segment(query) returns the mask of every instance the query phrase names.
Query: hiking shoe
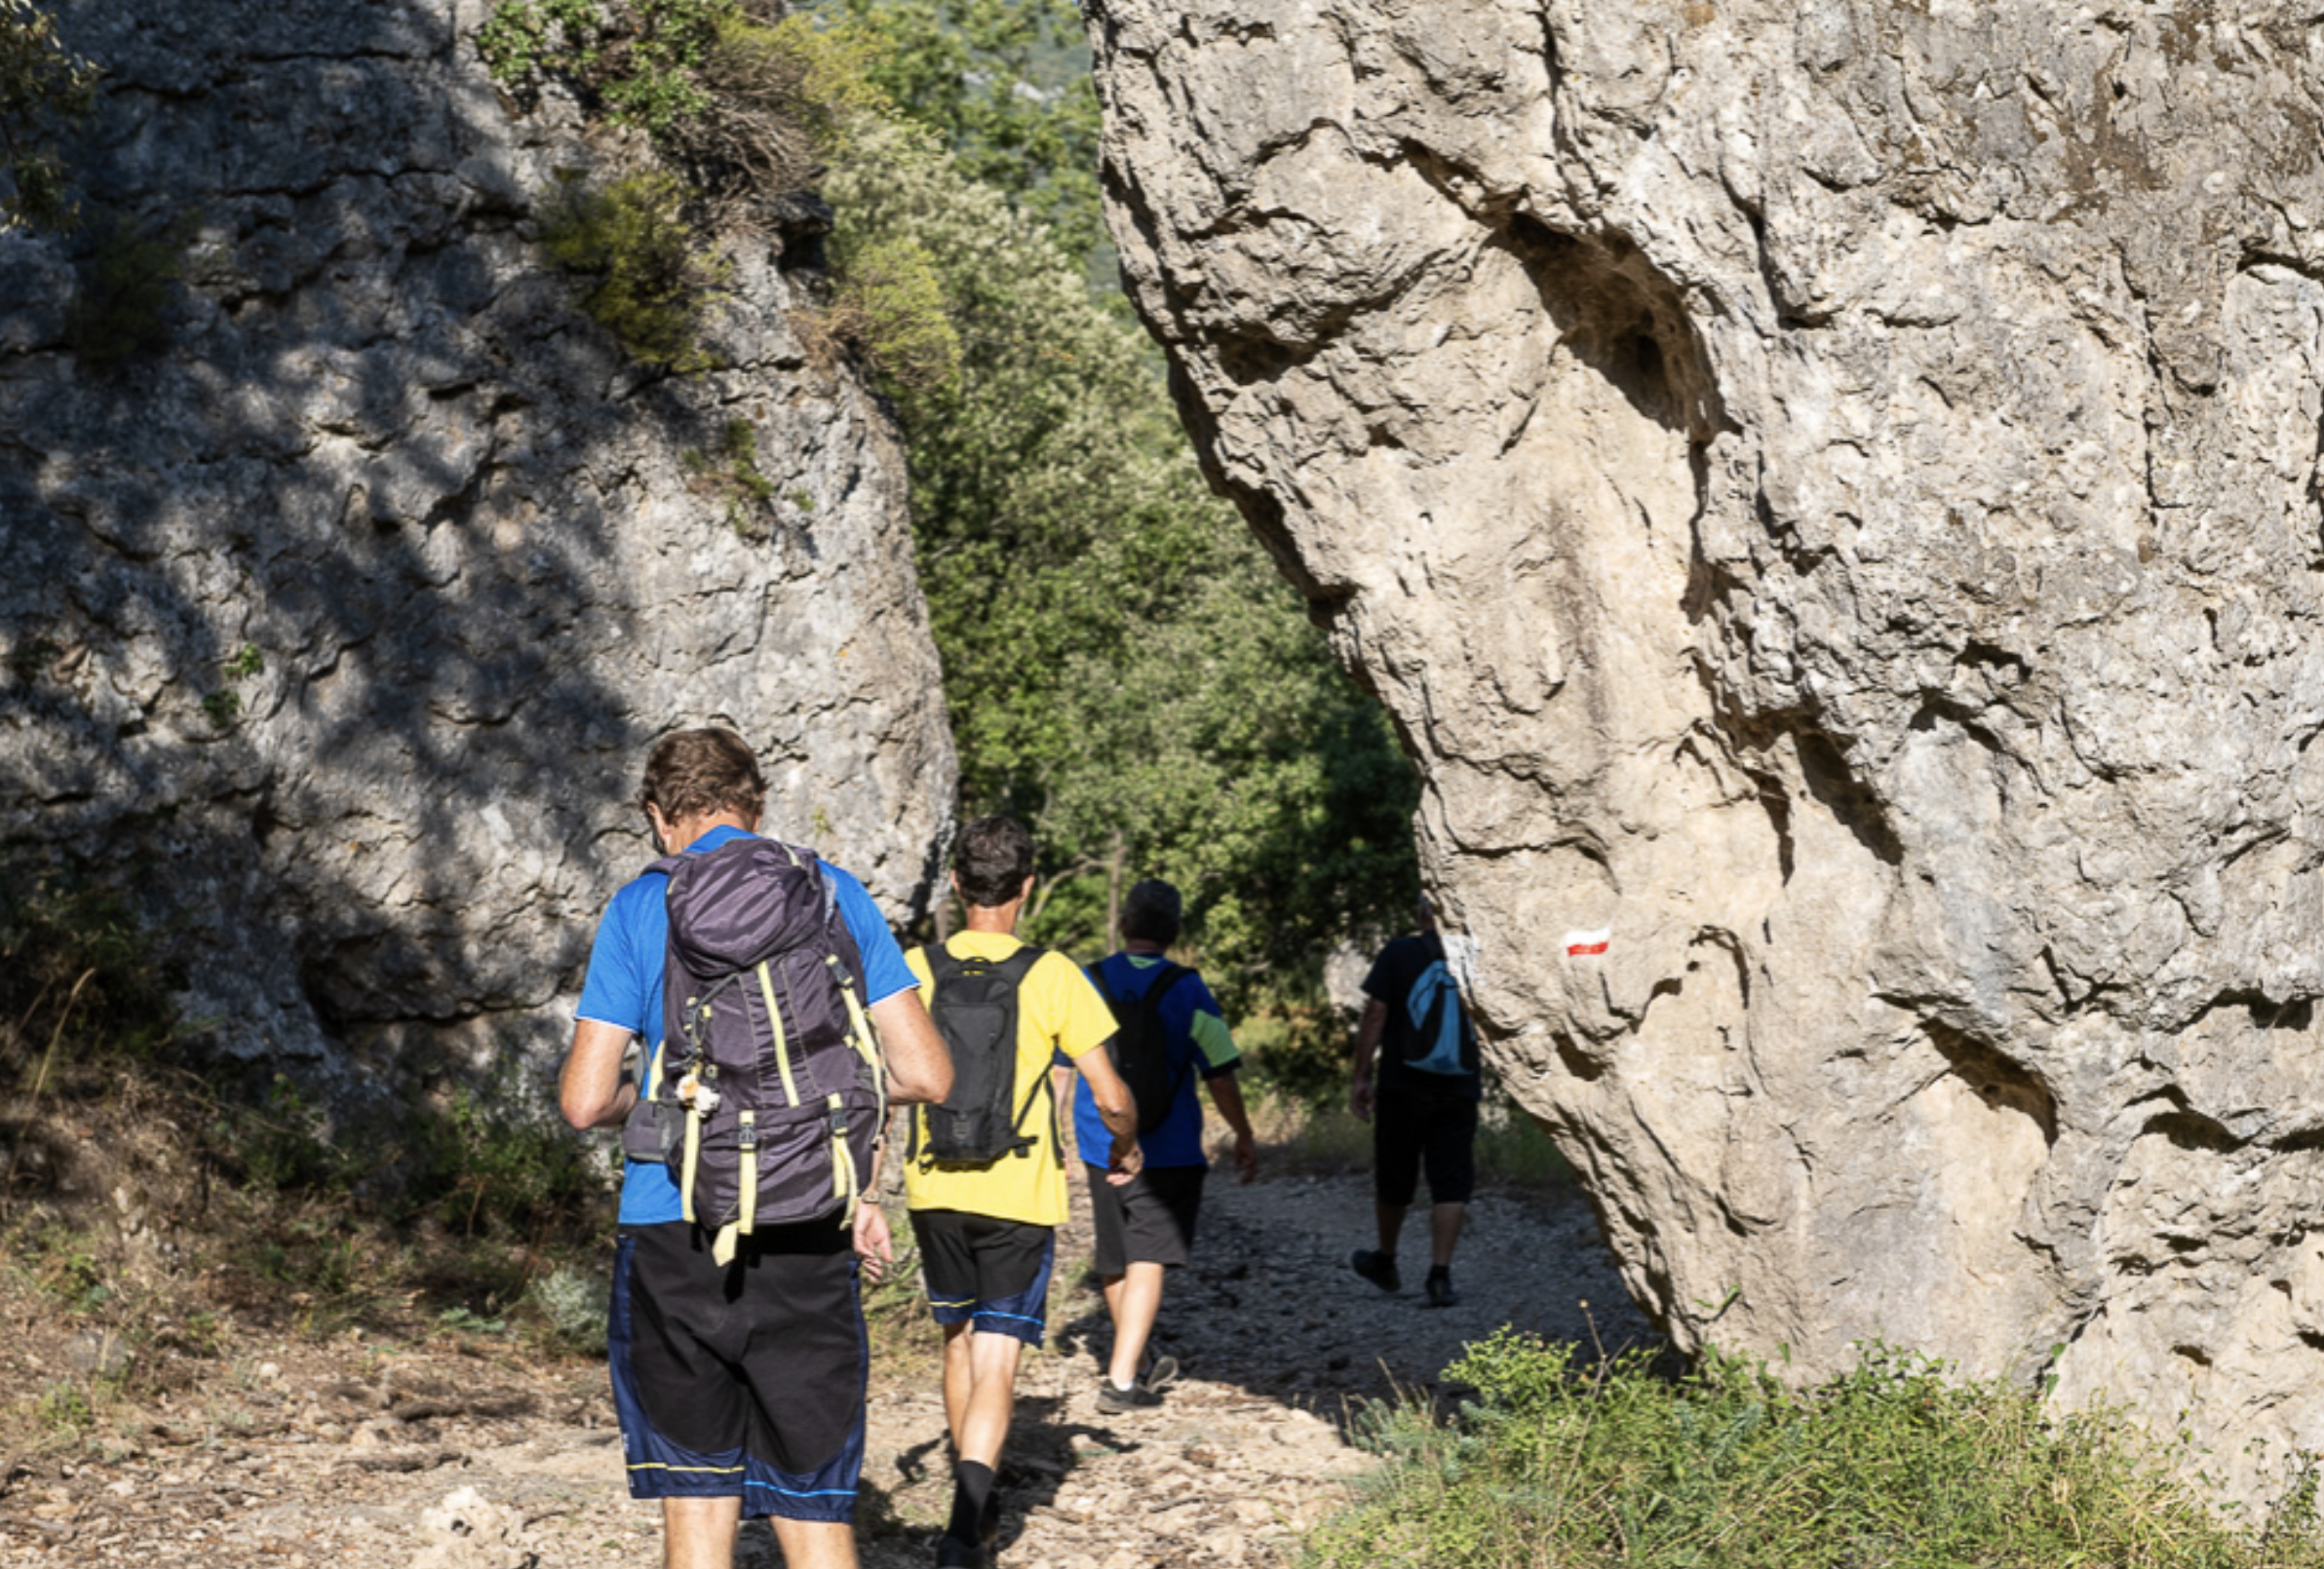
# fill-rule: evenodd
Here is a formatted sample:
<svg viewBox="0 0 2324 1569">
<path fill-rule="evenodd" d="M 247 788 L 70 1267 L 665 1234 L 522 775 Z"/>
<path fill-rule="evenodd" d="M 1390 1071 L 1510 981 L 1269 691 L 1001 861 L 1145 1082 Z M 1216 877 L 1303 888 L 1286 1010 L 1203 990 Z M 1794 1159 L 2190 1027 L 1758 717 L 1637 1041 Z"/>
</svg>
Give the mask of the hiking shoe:
<svg viewBox="0 0 2324 1569">
<path fill-rule="evenodd" d="M 1350 1266 L 1356 1274 L 1384 1291 L 1393 1292 L 1400 1288 L 1400 1276 L 1393 1256 L 1373 1250 L 1357 1249 L 1350 1256 Z"/>
<path fill-rule="evenodd" d="M 1158 1391 L 1178 1379 L 1181 1369 L 1178 1360 L 1170 1355 L 1149 1356 L 1137 1380 L 1138 1384 L 1149 1390 Z"/>
<path fill-rule="evenodd" d="M 1119 1389 L 1107 1378 L 1102 1378 L 1097 1399 L 1098 1411 L 1106 1414 L 1120 1414 L 1157 1407 L 1163 1403 L 1163 1396 L 1142 1381 L 1125 1390 Z"/>
<path fill-rule="evenodd" d="M 995 1550 L 1002 1528 L 1002 1516 L 998 1485 L 988 1496 L 979 1523 L 980 1544 L 988 1555 Z"/>
<path fill-rule="evenodd" d="M 1447 1308 L 1458 1304 L 1459 1298 L 1448 1276 L 1431 1275 L 1425 1282 L 1426 1306 L 1433 1308 Z"/>
<path fill-rule="evenodd" d="M 987 1569 L 987 1557 L 978 1546 L 962 1542 L 947 1534 L 938 1541 L 935 1561 L 936 1569 Z"/>
</svg>

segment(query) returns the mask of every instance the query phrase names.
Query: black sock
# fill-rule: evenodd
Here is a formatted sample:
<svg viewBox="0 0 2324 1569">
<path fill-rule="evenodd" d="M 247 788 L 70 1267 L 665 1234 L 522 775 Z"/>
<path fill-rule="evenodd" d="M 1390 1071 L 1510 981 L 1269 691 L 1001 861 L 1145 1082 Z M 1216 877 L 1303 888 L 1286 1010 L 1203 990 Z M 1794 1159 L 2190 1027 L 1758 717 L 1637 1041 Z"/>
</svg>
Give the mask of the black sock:
<svg viewBox="0 0 2324 1569">
<path fill-rule="evenodd" d="M 1449 1282 L 1450 1276 L 1449 1265 L 1431 1265 L 1428 1277 L 1431 1281 L 1441 1280 Z"/>
<path fill-rule="evenodd" d="M 995 1474 L 992 1469 L 980 1463 L 962 1461 L 954 1466 L 955 1490 L 950 1518 L 946 1534 L 957 1542 L 974 1544 L 980 1540 L 982 1520 L 988 1502 L 993 1494 Z"/>
</svg>

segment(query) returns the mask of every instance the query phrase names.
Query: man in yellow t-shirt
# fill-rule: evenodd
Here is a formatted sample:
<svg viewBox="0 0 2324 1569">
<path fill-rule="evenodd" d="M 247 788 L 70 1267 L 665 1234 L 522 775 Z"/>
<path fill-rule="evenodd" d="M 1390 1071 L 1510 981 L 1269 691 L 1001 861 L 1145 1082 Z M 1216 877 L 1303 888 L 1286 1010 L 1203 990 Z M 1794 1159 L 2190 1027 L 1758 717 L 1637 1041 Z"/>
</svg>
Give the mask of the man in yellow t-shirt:
<svg viewBox="0 0 2324 1569">
<path fill-rule="evenodd" d="M 1127 1183 L 1140 1167 L 1136 1113 L 1130 1092 L 1102 1048 L 1114 1032 L 1113 1016 L 1081 969 L 1061 954 L 1030 949 L 1014 936 L 1014 925 L 1032 885 L 1032 839 L 1025 825 L 1009 817 L 988 817 L 965 825 L 954 851 L 952 883 L 967 909 L 967 928 L 933 952 L 915 948 L 906 957 L 955 1060 L 954 1091 L 941 1107 L 913 1108 L 904 1182 L 934 1318 L 945 1328 L 944 1397 L 955 1455 L 953 1511 L 935 1558 L 939 1569 L 982 1569 L 1000 1518 L 993 1483 L 1013 1411 L 1013 1385 L 1023 1346 L 1041 1344 L 1056 1228 L 1067 1217 L 1068 1198 L 1049 1067 L 1061 1051 L 1083 1074 L 1111 1139 L 1107 1180 Z M 1014 1013 L 1014 1062 L 1005 1060 L 999 1037 Z"/>
</svg>

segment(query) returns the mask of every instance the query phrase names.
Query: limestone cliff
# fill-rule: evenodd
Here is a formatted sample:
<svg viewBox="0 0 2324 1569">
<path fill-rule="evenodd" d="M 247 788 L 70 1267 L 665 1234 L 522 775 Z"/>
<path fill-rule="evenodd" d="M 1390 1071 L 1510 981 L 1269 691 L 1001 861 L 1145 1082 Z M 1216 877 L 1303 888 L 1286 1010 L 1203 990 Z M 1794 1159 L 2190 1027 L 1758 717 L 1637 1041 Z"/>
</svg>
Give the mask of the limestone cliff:
<svg viewBox="0 0 2324 1569">
<path fill-rule="evenodd" d="M 2315 811 L 2324 798 L 2318 358 L 2324 357 L 2324 42 L 2311 7 L 1833 0 L 1092 0 L 1113 223 L 1139 307 L 1173 358 L 1182 407 L 1213 467 L 1397 720 L 1428 782 L 1419 830 L 1504 1080 L 1551 1127 L 1594 1192 L 1632 1290 L 1685 1341 L 1788 1351 L 1803 1373 L 1831 1370 L 1871 1335 L 2128 1401 L 2167 1425 L 2183 1409 L 2229 1467 L 2244 1436 L 2324 1445 L 2324 1030 Z"/>
<path fill-rule="evenodd" d="M 0 842 L 19 873 L 42 856 L 127 875 L 197 962 L 189 1004 L 238 1049 L 312 1055 L 393 1027 L 459 1027 L 477 1040 L 547 1045 L 561 1035 L 600 901 L 653 854 L 630 798 L 649 740 L 679 723 L 731 722 L 758 746 L 772 781 L 769 830 L 822 844 L 900 918 L 920 901 L 953 795 L 953 758 L 909 538 L 901 454 L 886 416 L 851 378 L 813 369 L 785 313 L 798 302 L 777 240 L 737 254 L 734 285 L 709 326 L 719 370 L 681 378 L 643 371 L 577 308 L 580 291 L 532 243 L 536 202 L 590 160 L 567 116 L 511 120 L 469 41 L 484 7 L 466 0 L 141 0 L 63 9 L 70 41 L 108 73 L 78 161 L 91 227 L 79 241 L 0 237 L 0 619 L 8 673 L 0 701 Z M 155 347 L 100 368 L 75 357 L 72 325 L 101 225 L 168 235 L 183 259 Z M 734 421 L 754 434 L 763 498 L 719 469 Z"/>
</svg>

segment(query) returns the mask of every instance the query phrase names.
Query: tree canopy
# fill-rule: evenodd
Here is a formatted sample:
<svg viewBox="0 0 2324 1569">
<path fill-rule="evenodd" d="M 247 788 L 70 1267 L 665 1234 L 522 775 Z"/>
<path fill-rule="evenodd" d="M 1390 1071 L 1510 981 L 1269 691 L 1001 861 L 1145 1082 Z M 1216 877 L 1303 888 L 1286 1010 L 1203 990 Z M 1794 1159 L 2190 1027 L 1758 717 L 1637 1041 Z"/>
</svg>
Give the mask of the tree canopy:
<svg viewBox="0 0 2324 1569">
<path fill-rule="evenodd" d="M 907 438 L 921 577 L 944 665 L 968 813 L 1009 810 L 1033 823 L 1043 855 L 1031 935 L 1085 955 L 1106 943 L 1114 899 L 1139 875 L 1167 876 L 1187 894 L 1193 945 L 1229 1004 L 1306 1014 L 1320 997 L 1321 961 L 1337 941 L 1369 938 L 1401 916 L 1417 885 L 1409 827 L 1417 786 L 1377 708 L 1336 666 L 1322 636 L 1229 506 L 1210 493 L 1169 401 L 1158 356 L 1121 310 L 1087 286 L 1084 260 L 1098 228 L 1094 111 L 1085 75 L 1068 87 L 1030 74 L 1073 7 L 1059 0 L 845 0 L 833 9 L 896 41 L 879 67 L 904 118 L 931 131 L 949 156 L 910 157 L 873 139 L 838 159 L 825 189 L 837 214 L 835 265 L 869 248 L 905 246 L 929 258 L 960 347 L 958 375 L 941 384 L 891 386 Z"/>
</svg>

